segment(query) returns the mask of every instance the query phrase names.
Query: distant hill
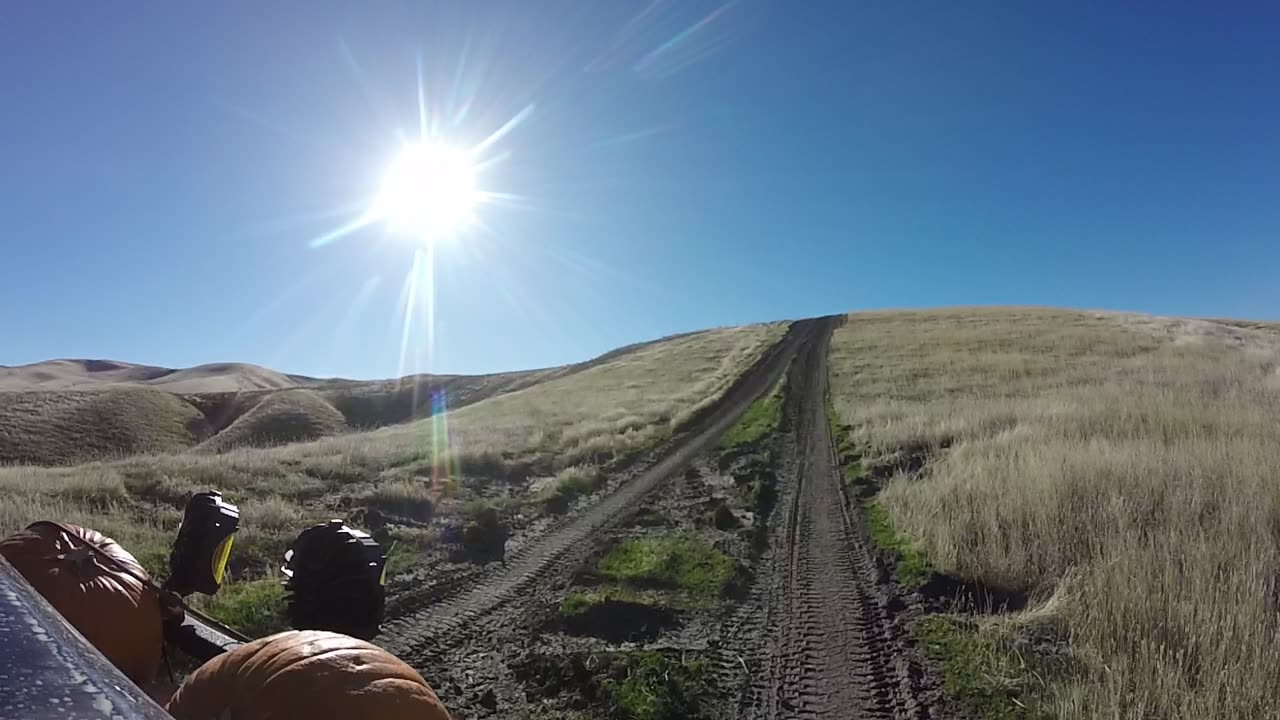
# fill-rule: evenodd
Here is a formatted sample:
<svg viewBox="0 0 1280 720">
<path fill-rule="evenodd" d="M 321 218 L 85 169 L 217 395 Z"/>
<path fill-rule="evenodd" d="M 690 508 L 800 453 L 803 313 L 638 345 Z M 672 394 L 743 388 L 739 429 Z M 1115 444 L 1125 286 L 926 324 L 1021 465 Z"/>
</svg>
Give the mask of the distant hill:
<svg viewBox="0 0 1280 720">
<path fill-rule="evenodd" d="M 445 407 L 454 408 L 525 387 L 557 373 L 558 369 L 482 376 L 415 376 L 401 380 L 338 383 L 329 385 L 191 393 L 172 392 L 170 388 L 199 387 L 230 388 L 255 376 L 243 374 L 203 377 L 198 373 L 164 384 L 141 384 L 129 382 L 89 384 L 87 389 L 51 390 L 0 390 L 0 463 L 63 465 L 134 454 L 178 451 L 194 447 L 217 453 L 243 446 L 275 445 L 416 420 Z M 262 381 L 271 375 L 255 375 Z"/>
<path fill-rule="evenodd" d="M 48 465 L 64 464 L 107 456 L 182 450 L 208 436 L 208 424 L 199 410 L 179 396 L 155 388 L 121 385 L 90 391 L 0 392 L 0 462 Z"/>
<path fill-rule="evenodd" d="M 176 393 L 195 393 L 224 392 L 311 387 L 339 381 L 318 379 L 297 375 L 288 375 L 255 365 L 240 363 L 216 363 L 181 369 L 174 369 L 105 360 L 81 359 L 59 359 L 19 366 L 0 366 L 0 391 L 51 390 L 83 390 L 123 384 L 152 386 Z"/>
<path fill-rule="evenodd" d="M 447 408 L 453 409 L 590 368 L 674 337 L 621 347 L 591 360 L 554 368 L 483 375 L 415 375 L 397 379 L 368 381 L 324 379 L 282 373 L 251 364 L 219 363 L 179 369 L 94 359 L 60 359 L 19 366 L 0 366 L 0 463 L 63 465 L 140 453 L 175 452 L 191 448 L 218 453 L 239 447 L 281 444 L 413 421 Z"/>
<path fill-rule="evenodd" d="M 228 426 L 208 439 L 200 448 L 218 452 L 238 447 L 275 445 L 310 440 L 343 432 L 347 426 L 344 416 L 332 405 L 314 391 L 306 389 L 288 389 L 268 394 L 237 418 Z"/>
</svg>

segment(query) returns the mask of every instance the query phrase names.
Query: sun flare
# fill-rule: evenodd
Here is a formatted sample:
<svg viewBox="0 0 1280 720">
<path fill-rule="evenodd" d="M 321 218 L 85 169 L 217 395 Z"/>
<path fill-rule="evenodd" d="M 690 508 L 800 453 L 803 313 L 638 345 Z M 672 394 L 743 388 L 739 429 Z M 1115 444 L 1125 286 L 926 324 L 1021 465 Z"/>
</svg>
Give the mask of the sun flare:
<svg viewBox="0 0 1280 720">
<path fill-rule="evenodd" d="M 385 223 L 389 232 L 431 242 L 455 235 L 473 222 L 473 213 L 482 196 L 476 187 L 476 169 L 471 156 L 467 151 L 441 143 L 423 142 L 405 146 L 388 168 L 380 190 L 370 210 L 374 219 Z"/>
</svg>

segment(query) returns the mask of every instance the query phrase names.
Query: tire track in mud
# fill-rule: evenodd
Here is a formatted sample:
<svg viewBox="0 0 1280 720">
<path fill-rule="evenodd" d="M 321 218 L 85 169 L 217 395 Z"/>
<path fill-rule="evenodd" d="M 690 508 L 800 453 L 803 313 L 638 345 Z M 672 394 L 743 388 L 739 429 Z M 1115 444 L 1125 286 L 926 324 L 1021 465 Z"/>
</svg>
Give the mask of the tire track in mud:
<svg viewBox="0 0 1280 720">
<path fill-rule="evenodd" d="M 789 373 L 783 420 L 777 509 L 770 530 L 770 547 L 763 556 L 749 602 L 734 615 L 725 633 L 748 660 L 737 660 L 755 671 L 748 673 L 737 716 L 748 718 L 870 718 L 923 720 L 935 717 L 931 692 L 913 648 L 895 587 L 881 568 L 864 532 L 844 501 L 825 409 L 827 386 L 827 349 L 837 320 L 830 319 L 800 347 Z"/>
<path fill-rule="evenodd" d="M 386 623 L 376 642 L 429 676 L 462 652 L 475 655 L 502 643 L 502 638 L 525 626 L 533 604 L 539 603 L 534 591 L 549 584 L 565 581 L 596 548 L 595 536 L 635 512 L 644 498 L 712 445 L 758 397 L 769 391 L 782 375 L 802 343 L 818 337 L 824 327 L 821 320 L 803 320 L 792 323 L 785 336 L 740 377 L 719 401 L 688 423 L 680 435 L 642 455 L 615 490 L 575 517 L 568 518 L 522 545 L 503 567 L 486 573 L 469 588 L 428 586 L 397 603 L 404 614 Z M 505 668 L 494 668 L 493 673 L 505 674 Z"/>
</svg>

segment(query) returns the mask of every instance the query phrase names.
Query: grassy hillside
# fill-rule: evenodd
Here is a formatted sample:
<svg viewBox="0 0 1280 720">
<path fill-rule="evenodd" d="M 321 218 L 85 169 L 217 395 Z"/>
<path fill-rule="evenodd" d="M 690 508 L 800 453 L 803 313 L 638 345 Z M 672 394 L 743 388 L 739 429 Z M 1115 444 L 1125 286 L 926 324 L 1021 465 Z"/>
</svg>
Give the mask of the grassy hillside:
<svg viewBox="0 0 1280 720">
<path fill-rule="evenodd" d="M 1050 654 L 1048 665 L 997 664 L 1020 669 L 1021 677 L 986 677 L 985 682 L 1026 689 L 1024 699 L 1059 717 L 1239 718 L 1273 716 L 1280 700 L 1274 669 L 1280 662 L 1280 482 L 1280 339 L 1271 326 L 1033 309 L 854 314 L 834 338 L 831 362 L 833 404 L 869 470 L 899 467 L 880 493 L 877 506 L 933 567 L 949 575 L 1005 589 L 1030 591 L 1041 601 L 1026 612 L 979 621 L 980 636 L 1026 660 Z M 1057 638 L 1070 641 L 1066 658 L 1054 649 Z"/>
<path fill-rule="evenodd" d="M 18 393 L 0 391 L 0 462 L 22 462 L 45 465 L 54 465 L 124 454 L 174 452 L 190 446 L 210 434 L 204 417 L 198 410 L 171 393 L 146 387 L 120 386 L 104 390 Z"/>
<path fill-rule="evenodd" d="M 405 423 L 428 417 L 442 408 L 459 408 L 488 398 L 612 363 L 631 354 L 680 339 L 675 337 L 618 348 L 595 359 L 562 367 L 471 376 L 421 374 L 391 380 L 357 381 L 287 375 L 249 364 L 220 363 L 179 370 L 100 360 L 57 360 L 17 367 L 0 367 L 0 464 L 67 465 L 149 452 L 175 452 L 199 444 L 202 449 L 223 452 L 236 448 L 279 444 Z"/>
<path fill-rule="evenodd" d="M 7 391 L 84 389 L 92 386 L 123 383 L 142 383 L 165 375 L 173 371 L 166 368 L 103 360 L 81 360 L 59 359 L 19 366 L 0 366 L 0 390 Z"/>
<path fill-rule="evenodd" d="M 341 433 L 347 426 L 343 415 L 313 390 L 293 389 L 267 395 L 228 426 L 200 446 L 204 450 L 223 451 L 239 447 L 262 447 L 311 440 Z"/>
<path fill-rule="evenodd" d="M 775 324 L 702 332 L 651 344 L 566 374 L 438 416 L 405 424 L 268 448 L 240 448 L 221 453 L 187 452 L 150 455 L 64 468 L 0 467 L 0 536 L 43 517 L 85 523 L 118 537 L 152 569 L 163 575 L 167 548 L 180 518 L 180 510 L 191 491 L 219 488 L 242 507 L 242 524 L 231 566 L 237 578 L 259 577 L 278 564 L 287 544 L 305 524 L 335 516 L 359 517 L 365 507 L 421 506 L 421 517 L 433 502 L 436 516 L 464 515 L 468 503 L 478 500 L 528 503 L 528 512 L 540 512 L 538 476 L 559 473 L 568 481 L 593 474 L 593 470 L 579 465 L 606 464 L 660 440 L 727 389 L 734 379 L 784 333 L 785 325 Z M 222 431 L 254 437 L 291 412 L 317 413 L 318 390 L 266 397 Z"/>
<path fill-rule="evenodd" d="M 174 393 L 183 387 L 230 388 L 249 383 L 249 376 L 222 365 L 171 372 L 172 382 L 139 383 L 121 379 L 163 369 L 129 365 L 112 371 L 113 364 L 94 360 L 97 371 L 117 380 L 97 379 L 84 390 L 48 390 L 40 383 L 31 391 L 0 391 L 0 463 L 66 465 L 144 453 L 177 452 L 196 445 L 220 452 L 243 446 L 258 446 L 313 439 L 342 432 L 375 428 L 431 416 L 435 397 L 438 406 L 458 407 L 568 373 L 576 366 L 477 376 L 419 376 L 385 381 L 311 381 L 309 387 L 292 387 L 281 379 L 279 389 L 231 390 L 222 392 Z M 263 368 L 253 376 L 269 387 Z M 52 361 L 41 366 L 58 365 L 72 361 Z M 272 373 L 278 379 L 298 378 Z"/>
<path fill-rule="evenodd" d="M 322 381 L 283 374 L 263 367 L 240 363 L 214 363 L 178 370 L 148 381 L 148 385 L 177 393 L 238 392 L 258 390 L 274 390 L 319 385 Z"/>
<path fill-rule="evenodd" d="M 204 393 L 319 386 L 333 381 L 279 373 L 259 366 L 240 363 L 217 363 L 182 369 L 174 369 L 105 360 L 60 359 L 12 367 L 0 366 L 0 391 L 59 390 L 78 390 L 99 389 L 124 384 L 160 387 L 175 393 Z"/>
<path fill-rule="evenodd" d="M 428 417 L 433 413 L 433 397 L 439 407 L 439 397 L 447 398 L 446 406 L 459 407 L 499 394 L 520 389 L 565 372 L 569 367 L 472 376 L 419 375 L 393 380 L 361 382 L 339 382 L 315 391 L 343 416 L 346 423 L 351 429 L 370 429 Z"/>
<path fill-rule="evenodd" d="M 371 434 L 342 436 L 307 445 L 280 449 L 281 456 L 299 458 L 331 457 L 336 462 L 403 465 L 477 466 L 498 463 L 530 465 L 535 471 L 552 471 L 585 462 L 603 464 L 658 440 L 722 394 L 735 378 L 786 330 L 781 323 L 708 331 L 649 345 L 588 369 L 471 405 L 450 413 L 445 424 L 430 419 L 382 429 Z M 448 443 L 433 445 L 441 432 L 447 432 Z"/>
</svg>

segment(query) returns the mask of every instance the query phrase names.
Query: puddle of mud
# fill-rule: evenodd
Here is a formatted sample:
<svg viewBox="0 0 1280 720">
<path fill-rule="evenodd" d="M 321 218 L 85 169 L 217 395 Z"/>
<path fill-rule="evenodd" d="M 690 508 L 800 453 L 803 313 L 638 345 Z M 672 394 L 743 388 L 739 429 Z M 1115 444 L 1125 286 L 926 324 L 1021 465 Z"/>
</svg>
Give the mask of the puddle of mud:
<svg viewBox="0 0 1280 720">
<path fill-rule="evenodd" d="M 577 613 L 562 617 L 560 621 L 562 628 L 567 634 L 596 637 L 611 643 L 636 642 L 650 642 L 667 630 L 678 628 L 682 625 L 678 614 L 669 607 L 606 598 Z"/>
<path fill-rule="evenodd" d="M 527 700 L 532 703 L 541 700 L 560 700 L 567 709 L 583 710 L 597 699 L 593 682 L 595 674 L 594 669 L 587 666 L 590 656 L 579 654 L 555 655 L 538 653 L 513 666 L 515 679 L 524 687 Z"/>
<path fill-rule="evenodd" d="M 953 612 L 977 614 L 993 614 L 1025 610 L 1029 602 L 1029 595 L 1024 592 L 992 587 L 978 582 L 963 580 L 934 572 L 918 590 L 928 608 L 935 612 Z"/>
</svg>

